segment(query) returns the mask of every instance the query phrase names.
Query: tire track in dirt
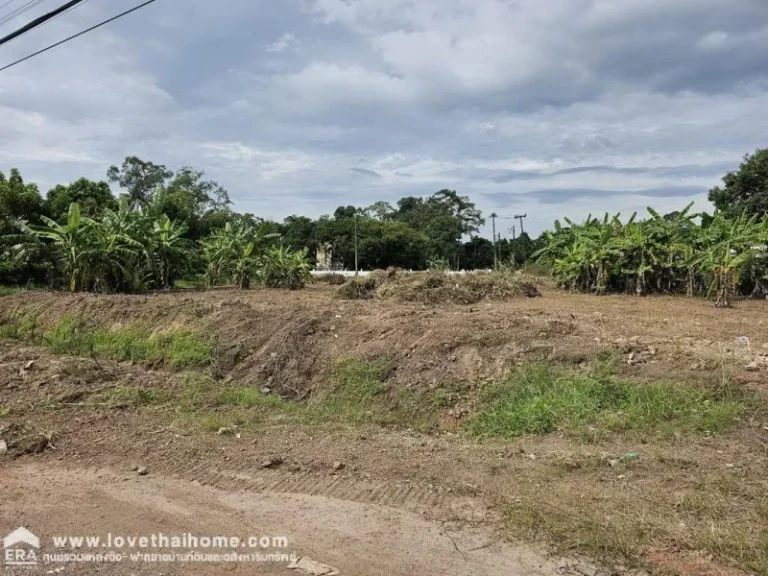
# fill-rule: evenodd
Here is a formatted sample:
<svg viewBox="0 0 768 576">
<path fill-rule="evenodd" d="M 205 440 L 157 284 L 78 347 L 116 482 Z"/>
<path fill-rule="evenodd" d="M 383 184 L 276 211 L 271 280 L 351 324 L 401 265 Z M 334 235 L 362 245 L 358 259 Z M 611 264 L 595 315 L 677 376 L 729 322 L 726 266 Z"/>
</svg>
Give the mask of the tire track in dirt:
<svg viewBox="0 0 768 576">
<path fill-rule="evenodd" d="M 303 494 L 313 496 L 323 496 L 339 500 L 392 507 L 447 521 L 459 521 L 471 523 L 484 523 L 496 518 L 481 499 L 455 494 L 444 487 L 410 481 L 362 478 L 350 475 L 308 471 L 295 471 L 287 469 L 263 469 L 250 465 L 222 468 L 212 467 L 210 463 L 190 463 L 187 459 L 179 458 L 167 462 L 163 468 L 175 478 L 189 480 L 201 485 L 208 485 L 227 490 L 241 490 L 250 492 L 282 494 Z"/>
</svg>

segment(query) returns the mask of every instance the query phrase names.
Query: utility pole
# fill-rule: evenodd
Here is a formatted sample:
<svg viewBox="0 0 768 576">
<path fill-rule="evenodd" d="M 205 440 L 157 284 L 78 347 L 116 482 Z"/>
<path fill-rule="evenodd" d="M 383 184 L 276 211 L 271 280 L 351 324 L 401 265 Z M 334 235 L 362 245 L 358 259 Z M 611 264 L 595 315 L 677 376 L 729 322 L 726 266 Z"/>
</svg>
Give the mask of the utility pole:
<svg viewBox="0 0 768 576">
<path fill-rule="evenodd" d="M 511 252 L 513 270 L 514 269 L 516 268 L 516 231 L 514 223 L 511 228 L 513 240 L 512 241 Z"/>
<path fill-rule="evenodd" d="M 496 229 L 495 223 L 498 216 L 494 211 L 490 216 L 492 220 L 493 245 L 494 265 L 494 269 L 497 270 L 498 268 L 497 256 Z"/>
<path fill-rule="evenodd" d="M 523 219 L 527 217 L 527 214 L 524 214 L 520 215 L 515 215 L 514 218 L 519 220 L 520 221 L 521 233 L 521 238 L 524 233 L 523 220 Z"/>
<path fill-rule="evenodd" d="M 358 275 L 358 241 L 357 218 L 357 208 L 355 208 L 354 219 L 354 250 L 355 272 L 355 277 L 359 276 Z"/>
<path fill-rule="evenodd" d="M 519 220 L 521 229 L 520 236 L 522 241 L 523 233 L 524 235 L 523 219 L 527 217 L 527 213 L 523 214 L 515 215 L 514 218 Z M 524 264 L 527 260 L 527 253 L 524 251 L 522 255 L 522 263 Z"/>
</svg>

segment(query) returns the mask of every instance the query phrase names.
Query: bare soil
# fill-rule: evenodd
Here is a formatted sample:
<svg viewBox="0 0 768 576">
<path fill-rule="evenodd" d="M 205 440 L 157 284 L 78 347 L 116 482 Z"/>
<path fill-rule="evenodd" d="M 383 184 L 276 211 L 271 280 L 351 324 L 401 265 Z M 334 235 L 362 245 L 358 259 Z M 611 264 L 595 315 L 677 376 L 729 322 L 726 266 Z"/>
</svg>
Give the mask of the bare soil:
<svg viewBox="0 0 768 576">
<path fill-rule="evenodd" d="M 0 437 L 9 449 L 0 459 L 0 531 L 24 525 L 43 536 L 60 533 L 140 533 L 156 531 L 287 533 L 298 554 L 337 568 L 343 574 L 592 574 L 631 573 L 730 575 L 761 572 L 768 554 L 767 423 L 756 415 L 725 436 L 665 439 L 619 437 L 588 444 L 556 434 L 508 441 L 476 441 L 459 430 L 472 402 L 469 391 L 464 411 L 446 407 L 432 433 L 338 422 L 310 425 L 255 411 L 249 424 L 221 434 L 160 405 L 102 405 L 91 400 L 116 387 L 173 391 L 184 375 L 165 366 L 141 366 L 101 359 L 56 355 L 42 347 L 0 339 Z M 40 334 L 68 315 L 80 315 L 106 329 L 140 321 L 161 331 L 183 328 L 208 333 L 217 341 L 212 369 L 222 381 L 269 388 L 287 398 L 304 402 L 323 391 L 337 358 L 392 358 L 388 384 L 401 389 L 436 389 L 459 381 L 480 389 L 486 381 L 508 376 L 517 366 L 536 359 L 577 367 L 607 348 L 621 355 L 623 375 L 649 381 L 670 380 L 686 384 L 730 378 L 761 394 L 768 390 L 768 320 L 764 302 L 742 301 L 732 310 L 720 310 L 697 298 L 572 295 L 545 289 L 542 298 L 443 306 L 374 301 L 338 301 L 333 287 L 315 285 L 302 292 L 225 290 L 140 296 L 105 296 L 29 293 L 0 298 L 0 319 L 33 314 Z M 219 574 L 222 566 L 69 566 L 64 573 Z M 232 573 L 291 574 L 282 564 L 225 566 Z M 611 462 L 630 450 L 641 454 L 637 464 L 617 466 Z M 236 415 L 218 406 L 205 415 L 229 423 Z"/>
</svg>

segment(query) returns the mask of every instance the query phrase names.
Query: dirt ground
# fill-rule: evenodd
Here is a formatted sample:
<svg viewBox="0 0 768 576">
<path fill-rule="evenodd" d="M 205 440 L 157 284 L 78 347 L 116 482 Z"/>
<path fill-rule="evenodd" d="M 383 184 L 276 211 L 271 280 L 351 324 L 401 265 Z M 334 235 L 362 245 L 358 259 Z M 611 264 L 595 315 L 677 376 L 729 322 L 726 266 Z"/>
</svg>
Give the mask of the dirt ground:
<svg viewBox="0 0 768 576">
<path fill-rule="evenodd" d="M 117 387 L 175 391 L 184 373 L 167 367 L 55 354 L 39 344 L 0 339 L 0 437 L 9 449 L 0 459 L 0 532 L 25 525 L 44 540 L 55 534 L 178 532 L 286 535 L 294 552 L 347 574 L 443 574 L 596 575 L 640 573 L 727 576 L 761 571 L 768 553 L 766 525 L 768 422 L 755 414 L 726 435 L 664 440 L 627 436 L 584 442 L 558 434 L 479 442 L 460 427 L 472 407 L 472 391 L 530 361 L 542 359 L 558 365 L 579 366 L 605 350 L 614 350 L 622 362 L 621 375 L 641 381 L 673 380 L 683 385 L 730 379 L 759 394 L 768 392 L 768 319 L 765 302 L 743 301 L 733 310 L 718 310 L 703 300 L 672 297 L 586 296 L 544 290 L 544 297 L 464 306 L 427 306 L 379 301 L 340 301 L 329 286 L 313 286 L 302 292 L 224 290 L 142 296 L 103 296 L 30 293 L 0 298 L 0 320 L 32 314 L 40 334 L 73 313 L 109 329 L 140 321 L 161 331 L 181 327 L 216 335 L 212 370 L 221 381 L 261 388 L 302 403 L 322 393 L 337 357 L 392 358 L 388 384 L 401 389 L 435 389 L 454 382 L 473 383 L 457 403 L 438 414 L 438 429 L 424 430 L 343 422 L 308 424 L 258 410 L 236 412 L 250 422 L 235 429 L 200 426 L 167 406 L 102 404 L 88 400 Z M 311 574 L 274 562 L 215 565 L 62 565 L 64 574 Z M 617 455 L 639 452 L 638 464 L 614 466 Z M 223 407 L 212 407 L 210 416 L 226 422 L 232 415 Z"/>
</svg>

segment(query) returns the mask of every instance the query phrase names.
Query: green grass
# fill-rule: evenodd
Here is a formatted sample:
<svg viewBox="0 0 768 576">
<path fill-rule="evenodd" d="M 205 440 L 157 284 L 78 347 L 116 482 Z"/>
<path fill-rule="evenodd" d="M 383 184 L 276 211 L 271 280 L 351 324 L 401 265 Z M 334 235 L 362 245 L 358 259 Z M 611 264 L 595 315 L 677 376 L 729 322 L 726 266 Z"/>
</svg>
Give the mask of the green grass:
<svg viewBox="0 0 768 576">
<path fill-rule="evenodd" d="M 176 280 L 174 286 L 177 290 L 197 290 L 206 288 L 207 284 L 205 279 L 203 275 L 193 277 L 184 279 Z"/>
<path fill-rule="evenodd" d="M 380 359 L 372 362 L 368 362 L 355 358 L 346 358 L 335 361 L 331 377 L 331 389 L 323 400 L 322 404 L 325 409 L 331 411 L 352 412 L 356 414 L 371 407 L 377 396 L 383 393 L 385 389 L 383 381 L 392 361 L 388 359 Z"/>
<path fill-rule="evenodd" d="M 25 341 L 34 341 L 39 338 L 40 331 L 37 320 L 37 316 L 33 313 L 25 312 L 26 313 L 9 312 L 0 317 L 0 337 Z"/>
<path fill-rule="evenodd" d="M 468 425 L 470 431 L 480 436 L 497 436 L 512 438 L 523 435 L 559 432 L 593 438 L 607 432 L 616 433 L 635 432 L 666 436 L 676 433 L 716 433 L 729 429 L 754 399 L 743 393 L 729 389 L 696 388 L 666 383 L 643 384 L 617 378 L 604 369 L 595 370 L 588 374 L 550 369 L 546 364 L 532 364 L 518 370 L 512 378 L 489 386 L 482 396 L 481 409 Z"/>
<path fill-rule="evenodd" d="M 188 367 L 201 367 L 210 365 L 213 347 L 210 341 L 190 331 L 182 330 L 154 334 L 146 325 L 134 324 L 114 330 L 104 330 L 90 326 L 77 317 L 66 317 L 43 335 L 42 343 L 57 353 L 111 358 L 116 360 L 143 363 L 161 362 L 177 368 Z"/>
<path fill-rule="evenodd" d="M 104 404 L 110 406 L 144 406 L 157 405 L 163 403 L 167 398 L 163 392 L 150 388 L 144 388 L 133 386 L 119 386 L 97 393 L 89 397 L 86 404 Z"/>
<path fill-rule="evenodd" d="M 21 292 L 21 288 L 17 287 L 9 286 L 4 286 L 0 285 L 0 297 L 5 296 L 16 294 L 20 292 Z"/>
</svg>

